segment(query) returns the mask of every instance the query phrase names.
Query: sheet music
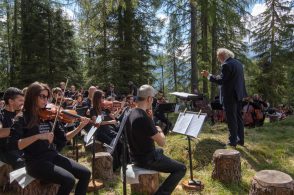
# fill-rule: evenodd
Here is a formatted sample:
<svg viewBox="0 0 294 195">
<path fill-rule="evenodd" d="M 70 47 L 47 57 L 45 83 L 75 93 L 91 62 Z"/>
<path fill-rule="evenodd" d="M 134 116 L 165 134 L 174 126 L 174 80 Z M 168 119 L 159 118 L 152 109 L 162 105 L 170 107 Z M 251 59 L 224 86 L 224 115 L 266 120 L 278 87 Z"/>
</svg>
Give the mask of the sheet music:
<svg viewBox="0 0 294 195">
<path fill-rule="evenodd" d="M 185 134 L 193 137 L 197 137 L 200 132 L 201 128 L 202 129 L 206 116 L 206 114 L 201 114 L 201 116 L 200 114 L 198 119 L 198 116 L 199 115 L 193 115 L 193 117 L 189 126 Z"/>
<path fill-rule="evenodd" d="M 185 98 L 190 97 L 197 97 L 197 95 L 183 92 L 171 92 L 173 93 L 168 93 L 170 94 L 181 97 Z"/>
<path fill-rule="evenodd" d="M 92 127 L 86 136 L 85 141 L 87 145 L 96 131 L 97 129 L 97 127 L 93 126 Z M 100 115 L 98 115 L 95 122 L 97 123 L 101 123 L 102 121 L 102 116 Z"/>
<path fill-rule="evenodd" d="M 188 128 L 191 121 L 193 117 L 193 114 L 187 113 L 183 114 L 185 113 L 180 113 L 178 117 L 177 121 L 173 129 L 174 132 L 179 132 L 177 133 L 185 134 L 185 133 Z"/>
<path fill-rule="evenodd" d="M 12 172 L 10 172 L 10 183 L 11 183 L 15 180 L 17 181 L 22 188 L 24 188 L 34 180 L 36 179 L 32 177 L 26 173 L 26 171 L 25 167 L 22 168 L 18 169 Z"/>
<path fill-rule="evenodd" d="M 197 113 L 185 113 L 185 115 L 182 111 L 179 115 L 175 125 L 172 131 L 178 133 L 186 135 L 193 137 L 197 137 L 201 130 L 203 126 L 206 116 L 206 114 L 204 113 L 199 115 L 199 118 Z"/>
</svg>

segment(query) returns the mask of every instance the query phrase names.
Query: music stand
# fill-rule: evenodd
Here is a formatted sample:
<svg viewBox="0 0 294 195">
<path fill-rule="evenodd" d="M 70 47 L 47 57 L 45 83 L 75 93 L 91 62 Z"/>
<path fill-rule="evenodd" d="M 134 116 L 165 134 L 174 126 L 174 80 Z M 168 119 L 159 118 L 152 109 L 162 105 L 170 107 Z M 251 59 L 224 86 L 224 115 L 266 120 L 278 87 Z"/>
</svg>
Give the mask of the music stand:
<svg viewBox="0 0 294 195">
<path fill-rule="evenodd" d="M 189 190 L 202 190 L 203 188 L 201 181 L 194 180 L 193 176 L 192 163 L 192 158 L 191 141 L 191 137 L 197 138 L 197 137 L 201 130 L 203 126 L 207 114 L 203 113 L 201 113 L 201 109 L 199 113 L 191 112 L 187 112 L 185 111 L 180 113 L 177 120 L 175 125 L 172 131 L 179 134 L 186 135 L 188 140 L 188 149 L 189 157 L 190 175 L 190 179 L 188 182 L 186 181 L 183 182 L 183 188 Z"/>
<path fill-rule="evenodd" d="M 96 133 L 99 128 L 92 126 L 92 127 L 88 133 L 89 134 L 85 135 L 85 139 L 86 145 L 88 145 L 92 143 L 92 173 L 94 173 L 95 161 L 95 137 Z M 90 191 L 94 191 L 99 189 L 103 187 L 103 183 L 98 180 L 94 179 L 92 174 L 92 178 L 88 186 L 88 190 Z M 101 123 L 102 121 L 102 116 L 100 115 L 98 115 L 95 122 L 97 123 Z"/>
<path fill-rule="evenodd" d="M 125 125 L 130 112 L 130 110 L 127 110 L 124 114 L 124 116 L 121 123 L 120 124 L 119 130 L 115 138 L 111 143 L 111 145 L 108 145 L 104 143 L 105 148 L 106 146 L 106 151 L 110 153 L 111 154 L 113 153 L 117 145 L 117 144 L 121 137 L 123 141 L 123 153 L 122 164 L 123 182 L 123 195 L 125 195 L 127 194 L 126 187 L 126 161 L 127 141 L 127 135 L 125 131 Z"/>
</svg>

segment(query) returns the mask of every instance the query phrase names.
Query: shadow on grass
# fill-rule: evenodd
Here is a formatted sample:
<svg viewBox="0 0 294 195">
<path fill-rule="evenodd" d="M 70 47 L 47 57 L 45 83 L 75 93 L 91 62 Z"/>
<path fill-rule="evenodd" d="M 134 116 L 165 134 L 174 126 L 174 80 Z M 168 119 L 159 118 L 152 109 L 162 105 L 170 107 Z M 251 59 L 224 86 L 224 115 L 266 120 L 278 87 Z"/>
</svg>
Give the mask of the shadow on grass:
<svg viewBox="0 0 294 195">
<path fill-rule="evenodd" d="M 197 143 L 196 144 L 196 148 L 194 152 L 193 157 L 197 162 L 196 169 L 200 169 L 206 166 L 210 163 L 212 162 L 212 157 L 214 152 L 218 149 L 223 149 L 225 148 L 224 143 L 221 142 L 213 139 L 208 139 L 210 138 L 201 140 Z"/>
</svg>

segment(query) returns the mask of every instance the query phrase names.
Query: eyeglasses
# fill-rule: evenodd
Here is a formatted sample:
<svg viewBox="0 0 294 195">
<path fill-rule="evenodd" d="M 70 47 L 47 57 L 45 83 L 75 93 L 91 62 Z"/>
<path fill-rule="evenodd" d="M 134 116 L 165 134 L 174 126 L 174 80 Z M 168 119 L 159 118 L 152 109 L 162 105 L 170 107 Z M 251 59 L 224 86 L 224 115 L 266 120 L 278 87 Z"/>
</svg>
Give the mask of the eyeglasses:
<svg viewBox="0 0 294 195">
<path fill-rule="evenodd" d="M 49 96 L 47 96 L 43 94 L 39 94 L 39 97 L 44 100 L 47 99 L 48 101 Z"/>
</svg>

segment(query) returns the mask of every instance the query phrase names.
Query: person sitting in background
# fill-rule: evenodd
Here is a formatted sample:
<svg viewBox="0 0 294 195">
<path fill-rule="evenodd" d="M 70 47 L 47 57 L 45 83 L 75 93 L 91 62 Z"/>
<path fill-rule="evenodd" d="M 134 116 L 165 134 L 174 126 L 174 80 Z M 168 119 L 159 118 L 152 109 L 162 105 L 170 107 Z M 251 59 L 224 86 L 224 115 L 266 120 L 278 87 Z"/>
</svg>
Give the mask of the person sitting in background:
<svg viewBox="0 0 294 195">
<path fill-rule="evenodd" d="M 113 101 L 117 99 L 118 98 L 118 94 L 115 90 L 115 88 L 113 84 L 111 83 L 110 82 L 108 89 L 106 90 L 106 94 L 105 95 L 107 99 L 110 98 L 112 99 L 109 101 Z"/>
<path fill-rule="evenodd" d="M 2 126 L 0 129 L 3 135 L 1 136 L 0 143 L 0 160 L 10 165 L 15 169 L 19 168 L 24 167 L 25 164 L 23 158 L 23 152 L 22 152 L 18 150 L 14 150 L 8 151 L 7 148 L 8 141 L 10 133 L 10 129 L 18 112 L 21 110 L 24 103 L 24 96 L 21 90 L 17 88 L 11 87 L 5 91 L 4 96 L 5 106 L 3 110 L 1 110 L 0 115 L 1 122 Z"/>
</svg>

